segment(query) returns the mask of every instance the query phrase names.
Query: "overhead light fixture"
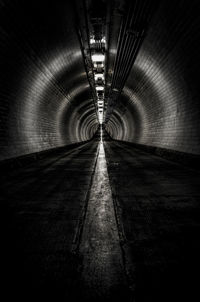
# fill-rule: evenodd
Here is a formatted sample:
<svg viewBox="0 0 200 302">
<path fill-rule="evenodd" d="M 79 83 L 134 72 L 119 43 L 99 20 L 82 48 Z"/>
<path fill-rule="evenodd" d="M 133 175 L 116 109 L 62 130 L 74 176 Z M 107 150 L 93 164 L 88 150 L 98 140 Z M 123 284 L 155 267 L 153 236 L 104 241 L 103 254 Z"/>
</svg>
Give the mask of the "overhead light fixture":
<svg viewBox="0 0 200 302">
<path fill-rule="evenodd" d="M 105 55 L 104 54 L 100 54 L 96 53 L 97 54 L 93 54 L 91 57 L 93 62 L 103 62 L 105 59 Z"/>
<path fill-rule="evenodd" d="M 90 44 L 94 44 L 96 42 L 94 38 L 90 38 Z"/>
<path fill-rule="evenodd" d="M 94 68 L 100 69 L 104 67 L 104 63 L 102 62 L 96 62 L 98 63 L 94 62 L 93 65 Z"/>
<path fill-rule="evenodd" d="M 96 86 L 96 90 L 99 91 L 103 91 L 104 89 L 104 87 L 102 86 Z"/>
<path fill-rule="evenodd" d="M 97 73 L 94 75 L 95 79 L 95 80 L 102 79 L 103 81 L 104 77 L 104 74 L 102 73 Z"/>
</svg>

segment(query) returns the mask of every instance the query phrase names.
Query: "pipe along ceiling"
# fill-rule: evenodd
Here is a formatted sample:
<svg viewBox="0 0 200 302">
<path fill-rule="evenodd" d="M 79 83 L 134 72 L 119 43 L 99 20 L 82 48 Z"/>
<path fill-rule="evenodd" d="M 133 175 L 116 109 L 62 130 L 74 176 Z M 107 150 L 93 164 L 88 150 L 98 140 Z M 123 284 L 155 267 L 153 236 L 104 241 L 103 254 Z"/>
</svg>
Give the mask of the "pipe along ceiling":
<svg viewBox="0 0 200 302">
<path fill-rule="evenodd" d="M 113 138 L 126 141 L 196 154 L 200 153 L 199 129 L 200 125 L 199 86 L 198 80 L 200 47 L 198 42 L 200 34 L 200 24 L 199 20 L 200 4 L 197 0 L 156 1 L 90 0 L 75 1 L 1 0 L 0 5 L 0 64 L 1 68 L 0 81 L 0 141 L 1 145 L 0 156 L 1 160 L 91 139 L 99 127 L 99 123 L 103 123 L 107 131 Z"/>
</svg>

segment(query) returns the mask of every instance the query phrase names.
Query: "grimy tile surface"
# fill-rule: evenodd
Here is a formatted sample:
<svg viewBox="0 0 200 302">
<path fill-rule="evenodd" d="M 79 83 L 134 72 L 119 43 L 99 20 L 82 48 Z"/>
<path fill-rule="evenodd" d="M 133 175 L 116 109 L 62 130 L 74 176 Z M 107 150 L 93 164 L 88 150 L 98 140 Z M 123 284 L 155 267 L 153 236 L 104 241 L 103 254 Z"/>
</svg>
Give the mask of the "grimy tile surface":
<svg viewBox="0 0 200 302">
<path fill-rule="evenodd" d="M 104 142 L 109 175 L 120 233 L 121 244 L 125 259 L 125 265 L 134 301 L 138 302 L 149 301 L 159 302 L 168 301 L 198 301 L 200 297 L 199 290 L 200 249 L 199 245 L 200 241 L 200 173 L 191 169 L 187 169 L 179 165 L 156 156 L 150 155 L 127 144 L 109 140 Z"/>
</svg>

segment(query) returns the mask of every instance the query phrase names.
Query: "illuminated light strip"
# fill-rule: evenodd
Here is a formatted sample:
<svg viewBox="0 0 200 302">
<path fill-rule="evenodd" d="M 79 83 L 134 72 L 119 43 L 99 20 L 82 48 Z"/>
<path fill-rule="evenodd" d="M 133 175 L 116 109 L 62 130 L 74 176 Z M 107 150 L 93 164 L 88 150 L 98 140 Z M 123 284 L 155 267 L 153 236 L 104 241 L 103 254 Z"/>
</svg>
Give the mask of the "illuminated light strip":
<svg viewBox="0 0 200 302">
<path fill-rule="evenodd" d="M 96 63 L 93 64 L 94 68 L 103 68 L 104 66 L 103 62 L 98 62 L 98 64 Z"/>
<path fill-rule="evenodd" d="M 91 57 L 93 62 L 101 62 L 102 63 L 105 59 L 105 55 L 103 54 L 93 54 Z"/>
<path fill-rule="evenodd" d="M 95 80 L 102 79 L 104 79 L 104 74 L 102 73 L 97 73 L 94 75 L 95 79 Z"/>
<path fill-rule="evenodd" d="M 96 91 L 103 91 L 104 89 L 104 87 L 102 86 L 96 86 Z"/>
<path fill-rule="evenodd" d="M 93 63 L 93 67 L 96 68 L 97 68 L 98 72 L 94 73 L 94 79 L 98 84 L 98 80 L 100 80 L 104 81 L 105 78 L 103 70 L 99 71 L 104 67 L 105 55 L 105 54 L 96 52 L 98 53 L 93 53 L 93 55 L 91 55 L 91 59 Z M 100 99 L 101 101 L 104 97 L 104 94 L 102 94 L 104 91 L 104 87 L 103 85 L 99 85 L 95 87 L 97 94 L 97 98 L 98 102 L 97 105 L 98 109 L 98 113 L 99 123 L 102 124 L 103 120 L 103 111 L 104 103 L 103 101 L 99 102 Z M 90 39 L 90 43 L 91 45 L 99 42 L 100 41 L 96 41 L 93 36 Z M 102 43 L 106 43 L 106 41 L 105 37 L 101 37 L 103 38 L 100 40 Z M 102 92 L 100 93 L 97 92 Z"/>
<path fill-rule="evenodd" d="M 92 37 L 90 40 L 90 44 L 95 44 L 96 42 Z"/>
</svg>

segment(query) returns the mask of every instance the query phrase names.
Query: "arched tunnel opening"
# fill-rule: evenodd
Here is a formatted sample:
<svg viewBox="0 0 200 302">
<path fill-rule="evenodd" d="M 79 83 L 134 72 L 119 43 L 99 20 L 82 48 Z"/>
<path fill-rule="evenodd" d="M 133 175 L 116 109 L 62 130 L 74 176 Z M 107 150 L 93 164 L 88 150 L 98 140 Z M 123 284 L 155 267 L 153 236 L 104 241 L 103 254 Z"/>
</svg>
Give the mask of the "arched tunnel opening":
<svg viewBox="0 0 200 302">
<path fill-rule="evenodd" d="M 200 221 L 200 180 L 199 176 L 200 142 L 199 70 L 200 66 L 200 2 L 196 0 L 153 0 L 60 0 L 54 1 L 40 0 L 0 0 L 0 161 L 1 175 L 0 188 L 2 232 L 2 295 L 5 301 L 19 300 L 24 301 L 121 301 L 133 302 L 197 301 L 200 295 L 198 290 Z"/>
</svg>

